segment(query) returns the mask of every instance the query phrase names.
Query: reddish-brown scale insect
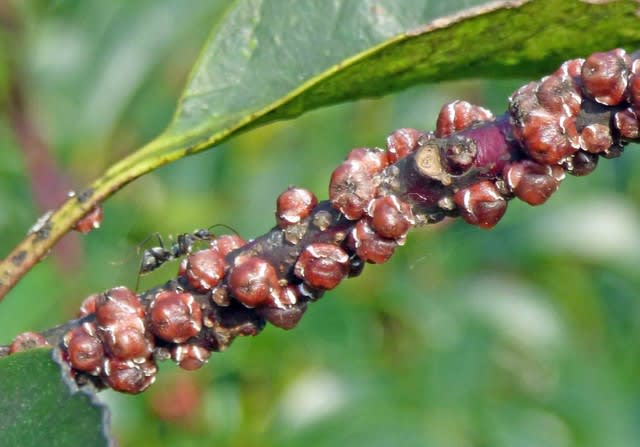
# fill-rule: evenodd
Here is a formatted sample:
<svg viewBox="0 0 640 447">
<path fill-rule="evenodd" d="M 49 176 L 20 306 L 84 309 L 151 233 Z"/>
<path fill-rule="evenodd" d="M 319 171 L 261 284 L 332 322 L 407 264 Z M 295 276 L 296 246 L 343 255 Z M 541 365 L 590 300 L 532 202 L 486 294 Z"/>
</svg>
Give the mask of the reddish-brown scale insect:
<svg viewBox="0 0 640 447">
<path fill-rule="evenodd" d="M 281 228 L 291 225 L 295 225 L 308 216 L 317 204 L 317 197 L 310 191 L 302 188 L 290 187 L 278 196 L 277 201 L 276 219 L 278 224 Z"/>
<path fill-rule="evenodd" d="M 575 176 L 584 176 L 589 174 L 594 171 L 597 166 L 598 161 L 599 157 L 597 155 L 593 154 L 580 150 L 573 155 L 570 161 L 567 166 L 567 172 Z"/>
<path fill-rule="evenodd" d="M 539 104 L 548 112 L 557 115 L 575 116 L 579 113 L 582 100 L 582 98 L 577 87 L 569 76 L 563 72 L 560 68 L 557 72 L 550 76 L 544 77 L 540 83 L 536 93 Z"/>
<path fill-rule="evenodd" d="M 623 139 L 634 140 L 640 138 L 640 123 L 636 114 L 630 106 L 629 108 L 616 112 L 614 116 L 614 124 Z"/>
<path fill-rule="evenodd" d="M 153 347 L 153 342 L 145 332 L 144 319 L 144 311 L 136 295 L 130 290 L 125 287 L 116 287 L 99 296 L 96 300 L 96 323 L 98 327 L 98 335 L 105 345 L 106 349 L 109 354 L 122 360 L 147 358 L 151 354 Z"/>
<path fill-rule="evenodd" d="M 313 288 L 328 290 L 335 288 L 348 273 L 348 266 L 349 256 L 343 249 L 336 245 L 327 243 L 315 243 L 308 245 L 299 256 L 294 268 L 295 275 Z"/>
<path fill-rule="evenodd" d="M 108 386 L 117 391 L 132 394 L 137 394 L 147 389 L 150 385 L 154 383 L 157 371 L 157 366 L 153 360 L 147 360 L 141 363 L 135 363 L 130 360 L 126 361 L 114 358 L 106 358 L 104 362 L 102 376 Z"/>
<path fill-rule="evenodd" d="M 103 210 L 101 206 L 97 206 L 93 208 L 74 225 L 73 230 L 86 234 L 95 229 L 98 229 L 103 219 Z"/>
<path fill-rule="evenodd" d="M 482 107 L 468 103 L 467 101 L 456 100 L 442 106 L 437 119 L 436 125 L 435 136 L 439 138 L 447 137 L 460 130 L 464 129 L 477 122 L 488 121 L 492 120 L 494 117 L 490 111 Z"/>
<path fill-rule="evenodd" d="M 542 165 L 530 160 L 520 160 L 509 165 L 505 168 L 503 176 L 508 186 L 518 198 L 533 206 L 543 204 L 557 189 L 564 176 L 564 170 L 561 166 Z"/>
<path fill-rule="evenodd" d="M 84 327 L 76 327 L 65 335 L 63 341 L 66 348 L 69 362 L 72 368 L 76 370 L 85 372 L 92 375 L 98 375 L 101 373 L 104 360 L 104 350 L 102 342 L 96 337 L 91 335 L 85 331 Z"/>
<path fill-rule="evenodd" d="M 184 259 L 180 265 L 179 276 L 184 277 L 189 286 L 197 291 L 203 293 L 208 293 L 212 289 L 218 285 L 224 276 L 226 264 L 223 255 L 216 249 L 209 248 L 195 252 Z"/>
<path fill-rule="evenodd" d="M 96 301 L 100 294 L 92 294 L 83 300 L 79 309 L 78 313 L 78 317 L 83 317 L 95 313 L 96 309 Z"/>
<path fill-rule="evenodd" d="M 10 354 L 49 345 L 44 336 L 38 333 L 34 332 L 24 332 L 19 334 L 15 337 L 10 345 L 9 350 Z"/>
<path fill-rule="evenodd" d="M 377 173 L 375 169 L 371 169 L 371 167 L 363 162 L 356 160 L 347 160 L 339 165 L 333 172 L 329 187 L 329 196 L 332 206 L 343 214 L 347 219 L 354 220 L 361 218 L 364 213 L 364 209 L 376 193 L 376 185 L 373 178 Z"/>
<path fill-rule="evenodd" d="M 534 160 L 544 164 L 559 164 L 579 148 L 579 143 L 575 120 L 575 116 L 570 115 L 549 113 L 538 101 L 537 96 L 541 83 L 533 82 L 518 89 L 510 98 L 509 110 L 510 120 L 513 125 L 514 136 L 519 140 L 527 154 Z"/>
<path fill-rule="evenodd" d="M 207 362 L 211 354 L 211 352 L 203 346 L 191 344 L 182 344 L 174 346 L 171 350 L 171 358 L 183 369 L 190 371 L 198 369 Z"/>
<path fill-rule="evenodd" d="M 200 333 L 202 326 L 202 312 L 199 304 L 191 294 L 187 293 L 181 293 L 174 291 L 165 291 L 158 293 L 150 306 L 148 318 L 151 332 L 158 337 L 166 341 L 177 343 L 181 343 Z"/>
<path fill-rule="evenodd" d="M 268 262 L 258 257 L 251 256 L 249 257 L 236 258 L 237 264 L 231 270 L 228 279 L 228 285 L 233 296 L 245 306 L 250 308 L 277 303 L 279 299 L 280 291 L 277 274 L 275 268 Z"/>
<path fill-rule="evenodd" d="M 345 160 L 356 160 L 365 164 L 371 172 L 379 173 L 387 167 L 389 163 L 388 154 L 381 149 L 359 148 L 354 148 L 348 154 Z"/>
<path fill-rule="evenodd" d="M 613 141 L 609 127 L 598 123 L 587 125 L 582 129 L 580 135 L 580 144 L 581 148 L 591 153 L 597 154 L 605 152 L 613 145 Z"/>
<path fill-rule="evenodd" d="M 289 330 L 293 328 L 297 325 L 307 309 L 307 301 L 297 302 L 297 304 L 286 308 L 270 307 L 263 307 L 258 309 L 257 312 L 260 316 L 273 325 L 282 329 Z"/>
<path fill-rule="evenodd" d="M 394 195 L 389 196 L 379 197 L 371 202 L 367 209 L 367 213 L 371 218 L 371 225 L 377 234 L 385 238 L 394 239 L 399 239 L 403 238 L 411 227 L 416 223 L 409 205 L 401 201 Z"/>
<path fill-rule="evenodd" d="M 137 320 L 124 320 L 107 328 L 99 327 L 98 332 L 99 337 L 103 341 L 109 355 L 116 357 L 122 360 L 127 360 L 131 359 L 138 360 L 147 358 L 151 355 L 154 345 L 153 340 L 145 334 L 142 323 Z"/>
<path fill-rule="evenodd" d="M 390 164 L 394 164 L 400 159 L 415 151 L 419 145 L 420 138 L 425 134 L 418 130 L 411 128 L 402 128 L 395 131 L 387 137 L 387 157 Z"/>
<path fill-rule="evenodd" d="M 361 219 L 352 230 L 349 235 L 348 243 L 351 249 L 353 249 L 359 258 L 366 262 L 379 264 L 387 261 L 393 254 L 398 244 L 396 240 L 383 238 L 374 231 L 368 219 Z"/>
<path fill-rule="evenodd" d="M 630 58 L 623 49 L 615 49 L 607 52 L 596 52 L 589 56 L 585 61 L 582 67 L 581 75 L 584 93 L 599 103 L 610 106 L 618 105 L 625 100 L 629 69 L 631 62 Z"/>
<path fill-rule="evenodd" d="M 544 164 L 556 164 L 561 162 L 576 151 L 579 147 L 575 125 L 575 119 L 571 118 L 567 118 L 563 116 L 559 118 L 545 112 L 531 113 L 528 117 L 528 121 L 525 126 L 521 129 L 521 141 L 527 154 L 534 160 Z"/>
<path fill-rule="evenodd" d="M 580 58 L 576 59 L 571 59 L 563 62 L 559 68 L 554 74 L 558 74 L 562 76 L 566 76 L 572 79 L 574 84 L 581 84 L 582 80 L 581 79 L 582 68 L 586 59 Z"/>
<path fill-rule="evenodd" d="M 245 245 L 246 241 L 238 235 L 233 234 L 231 235 L 222 235 L 212 241 L 210 248 L 218 251 L 220 255 L 224 257 L 232 251 L 237 249 Z"/>
<path fill-rule="evenodd" d="M 144 317 L 144 310 L 138 299 L 137 295 L 132 291 L 124 286 L 120 286 L 111 289 L 104 293 L 97 296 L 95 300 L 96 314 L 96 321 L 99 326 L 107 326 L 132 316 Z"/>
<path fill-rule="evenodd" d="M 507 201 L 501 195 L 493 182 L 489 181 L 482 181 L 467 188 L 462 189 L 456 192 L 453 197 L 455 204 L 459 207 L 461 216 L 468 223 L 485 229 L 489 229 L 496 225 L 506 211 L 507 205 Z"/>
</svg>

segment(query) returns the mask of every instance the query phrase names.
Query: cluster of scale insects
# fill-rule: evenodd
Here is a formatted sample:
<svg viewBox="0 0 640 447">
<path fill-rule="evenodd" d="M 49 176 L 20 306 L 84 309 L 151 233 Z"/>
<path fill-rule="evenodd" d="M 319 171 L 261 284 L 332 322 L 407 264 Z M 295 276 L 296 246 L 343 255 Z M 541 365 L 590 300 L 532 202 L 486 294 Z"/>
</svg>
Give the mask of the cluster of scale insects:
<svg viewBox="0 0 640 447">
<path fill-rule="evenodd" d="M 265 235 L 248 242 L 237 235 L 216 236 L 206 229 L 183 235 L 170 248 L 155 247 L 143 253 L 141 272 L 151 271 L 166 261 L 184 256 L 176 280 L 139 295 L 122 286 L 89 297 L 83 302 L 78 319 L 57 341 L 72 376 L 128 393 L 140 393 L 154 381 L 157 360 L 170 358 L 188 371 L 203 366 L 212 352 L 226 348 L 236 335 L 256 335 L 267 321 L 286 330 L 295 327 L 309 303 L 337 286 L 344 278 L 359 275 L 365 263 L 382 263 L 388 260 L 413 226 L 436 222 L 448 216 L 461 216 L 467 223 L 491 229 L 505 213 L 509 199 L 516 197 L 532 205 L 541 205 L 555 192 L 566 173 L 581 176 L 593 172 L 600 157 L 611 158 L 620 155 L 624 145 L 640 138 L 640 59 L 619 49 L 567 61 L 551 75 L 521 87 L 511 96 L 508 113 L 496 118 L 487 110 L 460 100 L 442 106 L 434 133 L 400 128 L 387 137 L 387 149 L 354 148 L 330 176 L 329 201 L 319 203 L 313 192 L 291 186 L 276 199 L 276 227 Z M 10 348 L 13 352 L 52 341 L 39 334 L 27 333 L 17 336 Z M 207 242 L 205 249 L 192 250 L 195 242 Z"/>
</svg>

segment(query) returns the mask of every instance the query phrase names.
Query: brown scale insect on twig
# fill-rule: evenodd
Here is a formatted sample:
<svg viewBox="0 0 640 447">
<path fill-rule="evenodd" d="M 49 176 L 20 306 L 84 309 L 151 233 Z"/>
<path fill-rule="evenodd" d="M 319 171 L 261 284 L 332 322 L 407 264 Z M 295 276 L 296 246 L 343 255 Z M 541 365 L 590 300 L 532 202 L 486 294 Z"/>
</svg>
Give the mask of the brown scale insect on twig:
<svg viewBox="0 0 640 447">
<path fill-rule="evenodd" d="M 137 295 L 123 286 L 89 296 L 82 305 L 78 318 L 42 334 L 20 334 L 9 347 L 0 348 L 0 355 L 47 343 L 59 349 L 71 375 L 79 384 L 88 383 L 129 393 L 141 392 L 154 382 L 157 361 L 171 358 L 188 371 L 203 366 L 212 352 L 225 350 L 237 336 L 257 335 L 267 322 L 287 330 L 296 326 L 308 306 L 346 278 L 359 275 L 365 264 L 387 262 L 412 227 L 459 216 L 469 223 L 489 230 L 502 218 L 511 199 L 517 198 L 533 206 L 544 204 L 557 189 L 567 173 L 581 177 L 595 170 L 599 158 L 619 157 L 627 143 L 640 140 L 640 58 L 619 49 L 565 62 L 553 74 L 519 88 L 509 99 L 508 112 L 495 118 L 488 110 L 459 100 L 442 106 L 434 133 L 402 128 L 388 136 L 386 149 L 354 148 L 330 176 L 329 200 L 318 202 L 313 192 L 290 186 L 277 198 L 276 226 L 263 235 L 247 242 L 236 235 L 199 238 L 208 241 L 208 247 L 192 252 L 190 243 L 165 253 L 170 259 L 185 255 L 176 278 L 163 285 Z M 150 262 L 154 269 L 160 262 L 155 257 Z"/>
</svg>

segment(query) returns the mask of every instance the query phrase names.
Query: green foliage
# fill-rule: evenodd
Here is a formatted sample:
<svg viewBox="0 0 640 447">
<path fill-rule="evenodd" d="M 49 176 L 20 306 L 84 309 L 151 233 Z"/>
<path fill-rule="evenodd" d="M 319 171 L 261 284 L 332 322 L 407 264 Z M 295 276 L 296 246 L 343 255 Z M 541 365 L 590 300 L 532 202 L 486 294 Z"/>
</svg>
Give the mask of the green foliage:
<svg viewBox="0 0 640 447">
<path fill-rule="evenodd" d="M 621 161 L 604 162 L 588 179 L 567 179 L 551 202 L 538 210 L 513 202 L 503 223 L 488 233 L 457 223 L 414 232 L 389 265 L 368 267 L 362 277 L 349 281 L 312 306 L 299 327 L 290 333 L 271 328 L 255 339 L 239 341 L 199 372 L 184 374 L 164 364 L 157 384 L 141 397 L 101 394 L 112 410 L 119 445 L 269 445 L 280 446 L 386 445 L 599 446 L 633 445 L 640 436 L 637 421 L 638 383 L 640 323 L 639 281 L 633 267 L 638 260 L 640 161 L 632 146 Z M 437 17 L 488 2 L 379 1 L 375 2 L 235 1 L 222 13 L 225 2 L 161 0 L 55 2 L 56 8 L 20 6 L 21 40 L 14 46 L 19 72 L 41 129 L 56 159 L 78 187 L 97 177 L 113 162 L 159 133 L 160 138 L 110 173 L 119 175 L 136 166 L 136 176 L 256 126 L 345 100 L 383 94 L 418 83 L 477 77 L 539 76 L 563 59 L 621 45 L 631 51 L 640 43 L 636 1 L 622 1 L 596 5 L 575 1 L 535 0 L 519 8 L 495 11 L 435 30 L 402 34 Z M 383 145 L 385 136 L 397 127 L 432 128 L 441 102 L 460 97 L 502 111 L 509 93 L 523 81 L 471 82 L 414 88 L 384 99 L 363 101 L 319 110 L 294 121 L 254 129 L 219 146 L 221 150 L 186 159 L 146 176 L 106 203 L 104 228 L 83 238 L 83 252 L 70 264 L 61 250 L 35 269 L 1 305 L 0 342 L 7 343 L 18 331 L 43 329 L 70 318 L 84 295 L 123 283 L 133 287 L 137 269 L 135 246 L 152 232 L 178 233 L 217 223 L 227 223 L 249 238 L 273 226 L 274 197 L 290 183 L 305 186 L 323 198 L 330 172 L 352 146 Z M 0 245 L 6 253 L 40 214 L 28 193 L 31 179 L 9 125 L 0 121 Z M 189 413 L 171 418 L 159 410 L 162 395 L 180 396 L 177 376 L 200 390 Z M 213 23 L 217 24 L 195 67 L 169 129 L 163 134 L 197 51 Z M 29 353 L 12 358 L 22 370 L 23 390 L 39 384 Z M 14 402 L 3 389 L 8 359 L 0 361 L 0 421 Z M 171 264 L 144 281 L 150 287 L 176 273 Z M 43 373 L 56 367 L 38 351 Z M 62 386 L 49 371 L 46 386 Z"/>
<path fill-rule="evenodd" d="M 12 355 L 0 361 L 0 421 L 1 445 L 8 446 L 38 447 L 45 445 L 54 447 L 77 446 L 109 446 L 105 431 L 109 431 L 108 416 L 103 405 L 95 402 L 95 398 L 88 393 L 80 392 L 72 393 L 61 379 L 60 367 L 51 360 L 51 349 L 37 349 Z"/>
<path fill-rule="evenodd" d="M 385 94 L 419 83 L 478 77 L 539 76 L 550 70 L 563 60 L 603 48 L 640 44 L 636 5 L 628 1 L 594 6 L 578 0 L 540 0 L 529 2 L 448 1 L 425 5 L 423 1 L 382 0 L 373 4 L 353 2 L 319 2 L 312 0 L 283 0 L 276 3 L 262 0 L 245 0 L 232 3 L 210 37 L 192 72 L 173 119 L 166 132 L 135 156 L 129 170 L 136 171 L 139 164 L 143 171 L 207 148 L 241 131 L 279 119 L 290 118 L 316 108 L 344 101 Z"/>
</svg>

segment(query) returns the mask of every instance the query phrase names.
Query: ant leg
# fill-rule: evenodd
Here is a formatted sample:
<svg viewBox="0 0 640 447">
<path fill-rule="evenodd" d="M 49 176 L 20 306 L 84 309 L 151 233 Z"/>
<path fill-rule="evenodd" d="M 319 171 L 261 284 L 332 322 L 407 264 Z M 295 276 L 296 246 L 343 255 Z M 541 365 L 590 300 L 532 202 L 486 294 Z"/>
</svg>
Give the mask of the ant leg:
<svg viewBox="0 0 640 447">
<path fill-rule="evenodd" d="M 138 253 L 140 253 L 140 248 L 153 237 L 155 236 L 159 245 L 157 246 L 146 249 L 142 252 L 136 284 L 136 292 L 138 289 L 141 276 L 150 272 L 156 269 L 169 259 L 170 253 L 165 249 L 163 240 L 161 236 L 157 231 L 144 239 L 142 242 L 138 244 L 137 249 Z"/>
<path fill-rule="evenodd" d="M 154 237 L 155 237 L 157 241 L 159 246 L 164 249 L 164 242 L 162 237 L 160 233 L 159 232 L 155 232 L 150 234 L 144 239 L 139 243 L 137 245 L 138 254 L 139 252 L 141 247 Z"/>
</svg>

